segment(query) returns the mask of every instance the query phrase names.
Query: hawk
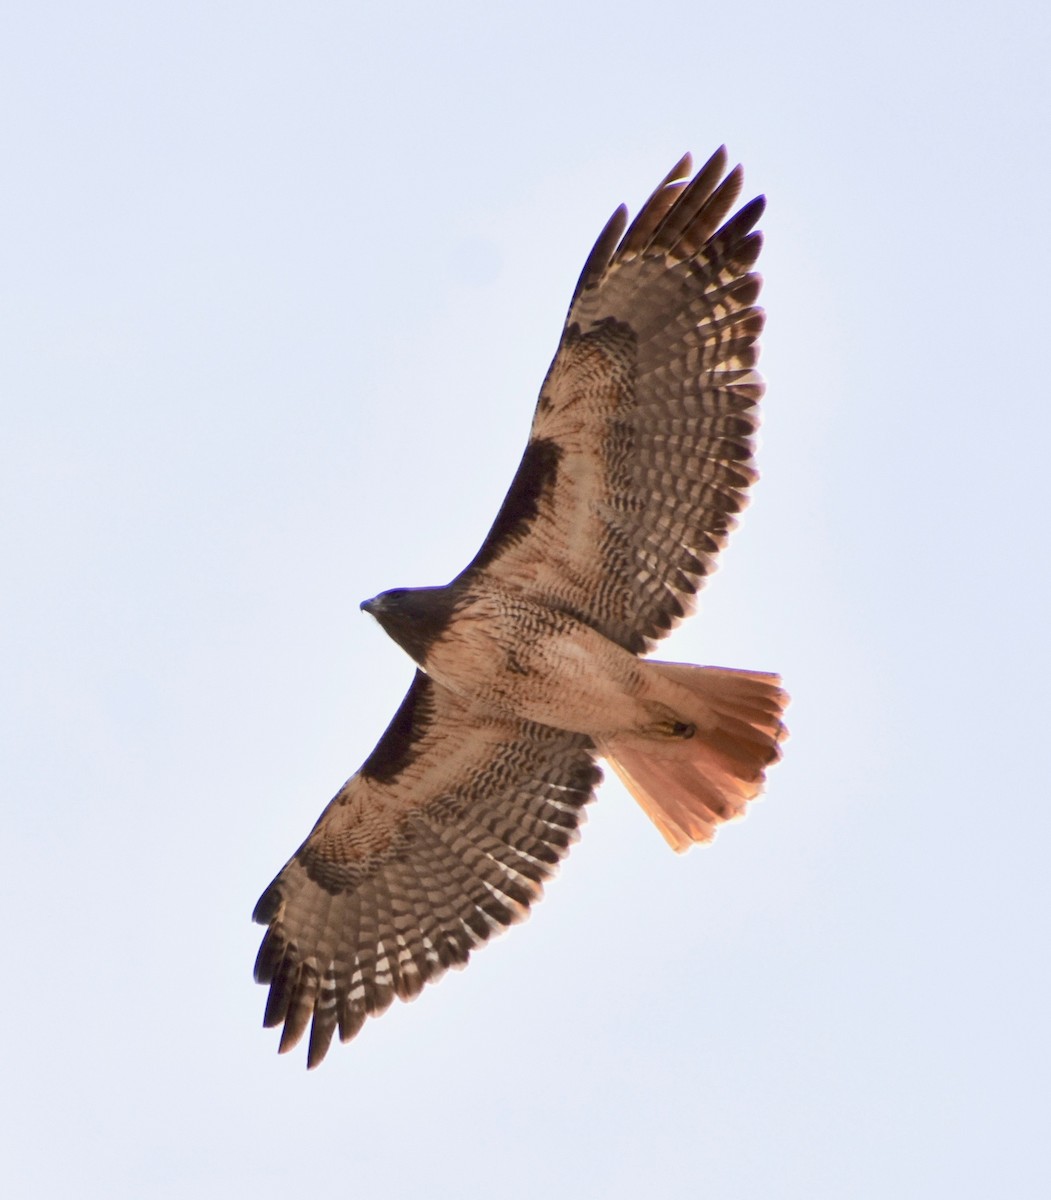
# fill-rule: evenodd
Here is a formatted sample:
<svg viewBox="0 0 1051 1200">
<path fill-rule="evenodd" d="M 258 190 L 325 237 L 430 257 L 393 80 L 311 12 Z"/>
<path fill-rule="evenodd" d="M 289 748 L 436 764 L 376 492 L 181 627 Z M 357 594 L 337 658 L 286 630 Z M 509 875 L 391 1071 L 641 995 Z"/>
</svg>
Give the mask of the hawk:
<svg viewBox="0 0 1051 1200">
<path fill-rule="evenodd" d="M 722 147 L 693 177 L 689 154 L 662 180 L 629 228 L 623 205 L 611 216 L 584 265 L 553 362 L 543 383 L 523 458 L 489 533 L 472 561 L 447 586 L 390 590 L 361 604 L 418 665 L 409 692 L 373 751 L 325 809 L 308 837 L 262 895 L 253 918 L 267 928 L 256 962 L 255 979 L 270 986 L 264 1025 L 283 1025 L 279 1049 L 290 1050 L 310 1026 L 308 1067 L 321 1062 L 336 1030 L 346 1042 L 397 997 L 407 1001 L 506 926 L 523 919 L 577 836 L 605 759 L 675 850 L 711 840 L 718 824 L 738 816 L 763 785 L 765 769 L 779 757 L 786 697 L 775 674 L 660 662 L 643 657 L 688 613 L 754 482 L 753 440 L 763 383 L 755 368 L 764 314 L 758 306 L 761 196 L 732 213 L 743 180 Z"/>
</svg>

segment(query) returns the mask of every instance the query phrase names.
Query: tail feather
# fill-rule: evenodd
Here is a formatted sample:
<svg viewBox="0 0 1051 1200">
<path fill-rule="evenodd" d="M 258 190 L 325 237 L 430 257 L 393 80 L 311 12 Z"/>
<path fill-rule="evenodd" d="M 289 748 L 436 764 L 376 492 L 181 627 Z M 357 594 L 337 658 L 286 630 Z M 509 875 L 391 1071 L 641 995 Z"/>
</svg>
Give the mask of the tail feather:
<svg viewBox="0 0 1051 1200">
<path fill-rule="evenodd" d="M 608 763 L 676 852 L 712 839 L 719 824 L 742 815 L 748 802 L 761 792 L 767 768 L 780 757 L 780 743 L 788 733 L 780 719 L 788 700 L 777 675 L 693 665 L 650 662 L 654 696 L 680 720 L 693 728 L 692 736 L 686 738 L 624 733 L 601 746 Z"/>
</svg>

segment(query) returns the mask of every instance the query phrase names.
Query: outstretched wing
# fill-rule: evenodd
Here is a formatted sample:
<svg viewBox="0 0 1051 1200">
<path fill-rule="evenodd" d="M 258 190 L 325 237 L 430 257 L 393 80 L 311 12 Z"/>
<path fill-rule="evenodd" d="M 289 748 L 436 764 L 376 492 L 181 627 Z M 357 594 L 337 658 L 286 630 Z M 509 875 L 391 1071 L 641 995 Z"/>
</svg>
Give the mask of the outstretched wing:
<svg viewBox="0 0 1051 1200">
<path fill-rule="evenodd" d="M 284 1024 L 279 1050 L 292 1048 L 312 1021 L 307 1065 L 313 1067 L 323 1059 L 337 1026 L 344 1042 L 356 1034 L 367 1017 L 384 1012 L 395 997 L 408 1000 L 451 967 L 465 964 L 471 951 L 506 926 L 523 918 L 573 841 L 601 772 L 594 764 L 590 739 L 506 717 L 466 703 L 418 671 L 401 707 L 370 757 L 327 806 L 308 838 L 260 898 L 253 919 L 268 926 L 256 961 L 256 980 L 270 985 L 264 1025 Z"/>
<path fill-rule="evenodd" d="M 485 572 L 573 613 L 636 654 L 647 650 L 692 608 L 692 597 L 711 569 L 755 478 L 752 441 L 763 384 L 754 368 L 764 313 L 755 306 L 761 279 L 751 271 L 760 250 L 761 234 L 752 231 L 764 208 L 761 196 L 724 223 L 742 187 L 740 166 L 727 173 L 723 148 L 690 181 L 691 159 L 686 155 L 653 194 L 625 234 L 626 209 L 617 209 L 589 256 L 572 299 L 562 339 L 541 391 L 523 460 L 493 527 L 462 578 Z"/>
</svg>

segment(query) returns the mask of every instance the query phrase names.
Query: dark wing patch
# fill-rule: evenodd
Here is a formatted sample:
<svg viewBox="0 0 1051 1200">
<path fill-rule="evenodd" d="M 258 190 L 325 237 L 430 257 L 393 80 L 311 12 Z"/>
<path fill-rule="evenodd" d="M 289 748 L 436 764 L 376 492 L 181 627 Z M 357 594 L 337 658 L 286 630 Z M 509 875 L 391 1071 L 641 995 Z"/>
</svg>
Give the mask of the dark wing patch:
<svg viewBox="0 0 1051 1200">
<path fill-rule="evenodd" d="M 513 537 L 490 539 L 463 575 L 482 572 L 579 616 L 624 647 L 643 653 L 692 609 L 694 594 L 712 568 L 754 481 L 753 440 L 763 386 L 755 367 L 764 314 L 755 305 L 761 281 L 752 271 L 762 240 L 753 228 L 764 208 L 760 197 L 727 220 L 742 186 L 740 167 L 728 172 L 725 150 L 719 150 L 691 180 L 689 156 L 677 163 L 624 234 L 624 214 L 618 209 L 597 242 L 580 277 L 557 354 L 543 386 L 533 422 L 530 445 L 547 443 L 559 450 L 558 469 L 527 521 L 515 523 Z"/>
<path fill-rule="evenodd" d="M 373 774 L 357 773 L 331 802 L 304 843 L 259 900 L 253 917 L 268 926 L 256 963 L 256 979 L 270 986 L 264 1024 L 283 1025 L 280 1050 L 291 1049 L 310 1025 L 309 1067 L 321 1061 L 336 1030 L 348 1041 L 369 1017 L 383 1012 L 396 997 L 408 1000 L 451 966 L 459 966 L 493 934 L 524 917 L 573 841 L 600 776 L 588 738 L 512 719 L 470 705 L 418 674 L 400 711 L 369 760 Z"/>
<path fill-rule="evenodd" d="M 360 774 L 378 783 L 391 782 L 407 766 L 416 747 L 433 718 L 433 684 L 422 671 L 417 670 L 414 680 L 395 715 L 377 744 L 360 769 Z"/>
<path fill-rule="evenodd" d="M 548 438 L 529 441 L 509 491 L 487 536 L 469 568 L 481 569 L 487 566 L 508 547 L 517 543 L 525 537 L 540 513 L 542 498 L 553 494 L 562 452 L 558 444 Z"/>
</svg>

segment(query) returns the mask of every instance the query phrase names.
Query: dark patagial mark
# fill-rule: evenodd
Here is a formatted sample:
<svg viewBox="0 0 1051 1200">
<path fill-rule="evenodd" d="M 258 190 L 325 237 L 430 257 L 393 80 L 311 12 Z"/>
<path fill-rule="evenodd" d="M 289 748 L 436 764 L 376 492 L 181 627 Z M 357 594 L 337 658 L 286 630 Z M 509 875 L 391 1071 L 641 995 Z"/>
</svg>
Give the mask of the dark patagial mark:
<svg viewBox="0 0 1051 1200">
<path fill-rule="evenodd" d="M 563 451 L 557 443 L 549 439 L 538 439 L 529 442 L 513 481 L 494 522 L 480 549 L 464 573 L 487 567 L 507 549 L 526 536 L 539 514 L 541 499 L 553 491 L 557 478 L 559 464 Z"/>
<path fill-rule="evenodd" d="M 393 718 L 377 744 L 360 769 L 361 775 L 379 783 L 389 783 L 399 775 L 412 760 L 434 718 L 433 683 L 424 673 L 418 670 L 412 684 Z"/>
</svg>

